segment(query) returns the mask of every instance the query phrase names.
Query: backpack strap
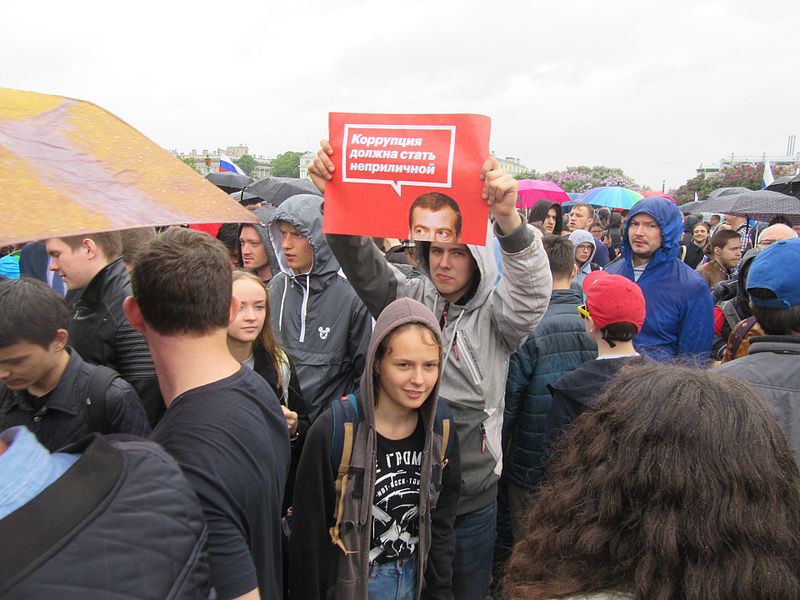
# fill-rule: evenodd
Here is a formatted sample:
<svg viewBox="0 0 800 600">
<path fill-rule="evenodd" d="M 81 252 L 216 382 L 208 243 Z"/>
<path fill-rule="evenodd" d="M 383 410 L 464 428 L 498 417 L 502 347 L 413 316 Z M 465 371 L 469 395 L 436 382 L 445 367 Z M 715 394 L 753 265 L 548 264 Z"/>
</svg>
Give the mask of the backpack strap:
<svg viewBox="0 0 800 600">
<path fill-rule="evenodd" d="M 437 407 L 434 424 L 434 431 L 441 434 L 442 440 L 439 457 L 442 465 L 446 465 L 446 456 L 449 445 L 454 434 L 454 430 L 452 427 L 451 414 L 445 401 L 440 396 Z"/>
<path fill-rule="evenodd" d="M 97 432 L 103 434 L 108 433 L 106 410 L 106 398 L 108 389 L 113 381 L 119 376 L 117 372 L 103 365 L 97 365 L 88 382 L 86 402 L 88 418 L 90 426 L 93 432 Z"/>
<path fill-rule="evenodd" d="M 735 358 L 740 348 L 742 343 L 747 335 L 749 333 L 756 323 L 756 318 L 753 316 L 746 319 L 733 328 L 731 336 L 731 359 Z"/>
<path fill-rule="evenodd" d="M 735 308 L 733 299 L 724 301 L 721 305 L 721 309 L 732 331 L 736 326 L 742 319 L 739 315 Z"/>
<path fill-rule="evenodd" d="M 345 507 L 345 501 L 351 458 L 359 420 L 359 413 L 357 400 L 355 394 L 350 394 L 331 404 L 332 418 L 332 432 L 331 467 L 336 477 L 335 484 L 335 503 L 334 512 L 335 524 L 328 530 L 332 543 L 342 549 L 345 554 L 351 553 L 345 546 L 340 537 L 339 533 Z"/>
</svg>

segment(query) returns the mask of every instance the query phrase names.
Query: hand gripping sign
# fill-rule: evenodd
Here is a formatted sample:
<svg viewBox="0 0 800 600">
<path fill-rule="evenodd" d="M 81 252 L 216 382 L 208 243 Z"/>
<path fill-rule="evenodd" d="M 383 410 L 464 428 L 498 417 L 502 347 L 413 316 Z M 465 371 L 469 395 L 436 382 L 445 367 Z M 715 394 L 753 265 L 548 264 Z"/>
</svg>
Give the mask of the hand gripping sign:
<svg viewBox="0 0 800 600">
<path fill-rule="evenodd" d="M 479 178 L 481 165 L 489 155 L 490 118 L 482 115 L 406 115 L 329 113 L 329 135 L 334 151 L 333 160 L 336 167 L 332 180 L 326 183 L 325 198 L 324 232 L 456 243 L 485 244 L 488 208 L 482 197 L 483 181 Z"/>
</svg>

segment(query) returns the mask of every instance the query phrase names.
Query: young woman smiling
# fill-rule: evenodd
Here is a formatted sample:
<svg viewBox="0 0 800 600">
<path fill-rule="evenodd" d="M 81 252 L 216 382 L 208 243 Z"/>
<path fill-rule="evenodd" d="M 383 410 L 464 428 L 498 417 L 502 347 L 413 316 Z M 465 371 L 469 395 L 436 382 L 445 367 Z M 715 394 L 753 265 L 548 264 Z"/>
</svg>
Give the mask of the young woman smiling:
<svg viewBox="0 0 800 600">
<path fill-rule="evenodd" d="M 437 396 L 442 356 L 441 333 L 433 314 L 421 304 L 405 297 L 390 304 L 377 318 L 357 401 L 356 421 L 349 447 L 342 441 L 341 457 L 351 451 L 346 478 L 336 479 L 334 446 L 338 431 L 347 430 L 338 407 L 325 411 L 312 425 L 298 471 L 294 507 L 294 525 L 290 542 L 290 587 L 293 598 L 420 599 L 424 582 L 426 597 L 448 597 L 452 583 L 452 560 L 455 549 L 453 526 L 461 479 L 458 444 L 449 409 Z M 347 399 L 332 400 L 348 403 Z"/>
</svg>

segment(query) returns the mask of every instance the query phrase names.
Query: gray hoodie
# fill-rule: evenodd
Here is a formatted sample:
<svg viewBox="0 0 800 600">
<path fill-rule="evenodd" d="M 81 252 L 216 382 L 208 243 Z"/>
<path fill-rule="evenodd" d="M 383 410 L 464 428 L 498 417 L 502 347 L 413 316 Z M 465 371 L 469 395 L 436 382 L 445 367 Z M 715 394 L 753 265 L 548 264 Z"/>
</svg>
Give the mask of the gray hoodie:
<svg viewBox="0 0 800 600">
<path fill-rule="evenodd" d="M 271 243 L 267 225 L 270 221 L 275 208 L 269 204 L 264 204 L 255 210 L 254 213 L 259 219 L 260 223 L 247 223 L 239 227 L 239 232 L 241 235 L 241 230 L 244 225 L 252 226 L 259 235 L 261 239 L 268 258 L 268 263 L 273 277 L 280 272 L 280 267 Z M 241 244 L 238 247 L 239 266 L 243 267 Z"/>
<path fill-rule="evenodd" d="M 334 400 L 357 390 L 359 379 L 364 367 L 365 355 L 372 327 L 372 321 L 368 311 L 346 279 L 339 272 L 339 265 L 333 256 L 322 231 L 321 197 L 314 195 L 297 195 L 287 200 L 274 210 L 269 226 L 269 233 L 280 270 L 269 284 L 270 319 L 275 333 L 284 348 L 294 361 L 311 422 Z M 307 274 L 294 274 L 287 264 L 281 247 L 278 221 L 289 223 L 308 237 L 313 251 L 312 269 Z"/>
<path fill-rule="evenodd" d="M 568 239 L 572 242 L 577 250 L 578 245 L 585 243 L 590 243 L 594 246 L 592 252 L 588 259 L 581 265 L 578 268 L 577 274 L 573 280 L 577 283 L 580 289 L 586 276 L 592 272 L 592 261 L 594 258 L 597 250 L 596 241 L 589 231 L 583 230 L 575 230 L 570 234 Z"/>
<path fill-rule="evenodd" d="M 478 266 L 479 278 L 469 299 L 462 305 L 449 305 L 447 322 L 443 330 L 446 353 L 439 393 L 447 399 L 454 416 L 461 452 L 462 490 L 457 513 L 462 515 L 486 506 L 495 499 L 502 464 L 501 434 L 505 389 L 509 359 L 539 322 L 549 303 L 552 281 L 548 260 L 541 243 L 541 234 L 532 228 L 522 225 L 507 235 L 498 235 L 502 256 L 503 277 L 495 289 L 497 269 L 493 254 L 494 242 L 492 232 L 487 233 L 487 246 L 467 246 Z M 429 243 L 418 243 L 418 265 L 427 276 L 409 279 L 385 261 L 370 238 L 330 234 L 328 241 L 349 280 L 375 317 L 394 299 L 405 297 L 416 299 L 430 309 L 441 322 L 446 303 L 431 279 L 428 258 Z"/>
<path fill-rule="evenodd" d="M 293 529 L 290 541 L 290 576 L 292 596 L 310 600 L 326 598 L 367 600 L 372 536 L 373 502 L 375 491 L 377 440 L 375 421 L 375 391 L 372 377 L 362 377 L 358 396 L 360 422 L 352 447 L 352 456 L 341 497 L 345 498 L 339 534 L 344 551 L 331 543 L 329 529 L 332 525 L 336 495 L 331 464 L 332 411 L 326 412 L 310 429 L 298 471 L 298 489 L 304 492 L 295 496 Z M 416 547 L 417 569 L 416 598 L 420 598 L 424 584 L 426 598 L 452 600 L 452 563 L 455 546 L 453 526 L 460 485 L 459 449 L 455 435 L 447 446 L 446 460 L 442 460 L 443 433 L 433 430 L 438 403 L 437 384 L 419 410 L 425 433 L 420 473 L 419 520 L 419 539 Z M 404 324 L 419 323 L 429 328 L 441 339 L 439 327 L 430 310 L 410 299 L 404 298 L 391 303 L 377 320 L 366 360 L 365 373 L 373 373 L 375 356 L 381 341 Z M 450 412 L 444 407 L 439 407 L 447 418 Z"/>
</svg>

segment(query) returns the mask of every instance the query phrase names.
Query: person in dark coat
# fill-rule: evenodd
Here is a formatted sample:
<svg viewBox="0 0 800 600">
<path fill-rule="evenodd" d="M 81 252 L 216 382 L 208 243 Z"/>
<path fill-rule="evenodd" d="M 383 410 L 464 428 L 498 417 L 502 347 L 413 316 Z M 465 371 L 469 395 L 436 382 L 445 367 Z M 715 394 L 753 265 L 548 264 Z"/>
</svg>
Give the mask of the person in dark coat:
<svg viewBox="0 0 800 600">
<path fill-rule="evenodd" d="M 528 223 L 534 225 L 541 225 L 546 233 L 561 235 L 563 230 L 563 214 L 561 206 L 556 202 L 545 200 L 539 200 L 534 205 L 528 215 Z"/>
<path fill-rule="evenodd" d="M 598 356 L 565 375 L 548 386 L 553 398 L 547 417 L 545 434 L 548 454 L 552 451 L 560 435 L 579 415 L 592 406 L 604 385 L 610 381 L 624 365 L 641 357 L 632 344 L 644 322 L 646 310 L 644 297 L 639 287 L 628 279 L 601 271 L 595 271 L 584 280 L 583 288 L 587 303 L 578 309 L 585 322 L 586 332 L 597 346 Z"/>
<path fill-rule="evenodd" d="M 37 436 L 39 442 L 51 451 L 55 451 L 92 433 L 126 433 L 141 436 L 149 435 L 150 430 L 144 410 L 132 386 L 111 371 L 111 381 L 93 397 L 92 382 L 98 367 L 85 362 L 74 349 L 69 348 L 67 327 L 69 314 L 63 299 L 43 282 L 26 277 L 0 283 L 0 431 L 11 427 L 24 425 Z M 94 401 L 100 408 L 92 412 L 90 405 Z M 106 385 L 106 379 L 100 379 L 98 385 Z"/>
<path fill-rule="evenodd" d="M 540 482 L 544 470 L 545 420 L 552 398 L 546 386 L 596 356 L 597 346 L 587 335 L 577 308 L 583 301 L 580 293 L 569 286 L 577 270 L 574 258 L 574 246 L 568 239 L 557 235 L 544 235 L 543 242 L 553 278 L 553 290 L 548 308 L 540 322 L 521 347 L 510 359 L 503 423 L 503 444 L 505 459 L 503 476 L 507 484 L 513 538 L 517 540 L 522 529 L 522 522 Z"/>
<path fill-rule="evenodd" d="M 706 244 L 709 238 L 709 228 L 703 221 L 695 224 L 691 231 L 691 236 L 688 242 L 685 243 L 686 250 L 683 261 L 692 268 L 696 269 L 703 259 L 705 252 Z"/>
<path fill-rule="evenodd" d="M 94 233 L 63 238 L 51 238 L 46 241 L 47 251 L 51 258 L 50 269 L 59 273 L 68 289 L 67 299 L 72 313 L 68 328 L 71 346 L 89 363 L 106 366 L 118 372 L 120 376 L 133 386 L 142 402 L 151 427 L 155 425 L 165 410 L 154 365 L 146 342 L 142 334 L 131 327 L 123 311 L 122 303 L 132 292 L 130 277 L 122 257 L 122 243 L 120 231 Z M 74 293 L 79 295 L 73 304 L 70 299 Z"/>
<path fill-rule="evenodd" d="M 800 238 L 782 240 L 769 246 L 754 259 L 747 280 L 747 284 L 753 315 L 767 335 L 751 338 L 747 356 L 719 366 L 720 372 L 745 382 L 767 405 L 783 430 L 794 454 L 796 460 L 800 461 L 800 367 L 800 272 L 797 267 L 800 260 Z"/>
</svg>

